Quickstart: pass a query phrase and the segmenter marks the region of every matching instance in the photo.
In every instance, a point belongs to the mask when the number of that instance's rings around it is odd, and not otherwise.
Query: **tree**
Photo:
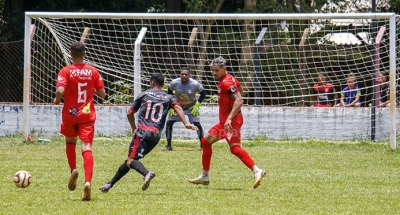
[[[82,12],[84,11],[89,12],[144,12],[165,11],[164,0],[112,0],[114,1],[106,0],[87,0],[83,1],[77,0],[31,0],[27,1],[23,0],[0,0],[0,41],[14,41],[23,39],[24,27],[24,11],[45,11]]]

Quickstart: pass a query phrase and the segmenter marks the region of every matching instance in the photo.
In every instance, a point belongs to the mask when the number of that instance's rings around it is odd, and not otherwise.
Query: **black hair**
[[[382,71],[379,73],[387,78],[388,76],[387,72],[383,71]]]
[[[70,48],[71,54],[74,57],[83,57],[85,52],[85,44],[81,42],[77,41],[77,42],[72,43]]]
[[[181,71],[186,70],[190,72],[190,71],[189,67],[183,67],[182,66]]]
[[[181,72],[184,71],[188,71],[189,76],[191,72],[191,70],[187,67],[183,67],[181,68]]]
[[[164,76],[160,73],[155,73],[151,76],[150,81],[156,82],[155,83],[156,85],[160,87],[164,86]]]

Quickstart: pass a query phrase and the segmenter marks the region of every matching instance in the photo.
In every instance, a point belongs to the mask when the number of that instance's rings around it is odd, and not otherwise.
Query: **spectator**
[[[361,104],[360,99],[361,93],[360,89],[356,85],[356,79],[354,75],[352,74],[350,74],[346,79],[347,86],[342,90],[341,94],[340,103],[336,106],[347,107],[360,107]]]
[[[332,107],[336,102],[334,95],[334,89],[332,84],[328,82],[326,82],[327,77],[325,73],[321,72],[319,72],[317,78],[317,83],[314,84],[313,89],[314,91],[317,95],[316,101],[314,102],[314,106],[317,107]]]
[[[380,75],[380,100],[379,107],[389,107],[390,105],[389,94],[389,90],[390,88],[387,76],[385,72],[382,72],[378,75]]]

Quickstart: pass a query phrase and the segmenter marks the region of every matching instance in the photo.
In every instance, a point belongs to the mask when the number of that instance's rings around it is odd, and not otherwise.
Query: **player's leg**
[[[148,171],[144,164],[139,161],[142,158],[147,154],[158,144],[159,138],[160,137],[154,137],[155,141],[147,140],[146,138],[146,140],[138,136],[137,135],[132,145],[131,143],[130,152],[128,155],[127,164],[127,166],[141,174],[143,177],[144,183],[143,181],[142,190],[144,191],[149,187],[150,183],[151,180],[156,176],[154,172],[150,171]],[[154,139],[150,137],[149,137],[149,139]]]
[[[247,151],[242,148],[240,143],[241,141],[241,134],[240,130],[242,125],[242,122],[238,122],[232,121],[232,130],[230,133],[230,135],[226,137],[226,139],[230,147],[230,152],[234,155],[238,157],[247,167],[253,171],[255,180],[253,187],[253,188],[257,188],[260,184],[262,178],[266,175],[265,170],[258,168],[254,161],[248,153]]]
[[[130,169],[127,165],[127,160],[125,160],[123,164],[119,167],[117,171],[111,180],[107,183],[101,187],[100,186],[100,190],[104,193],[107,193],[114,185],[115,184],[123,177],[128,173]]]
[[[210,181],[209,178],[209,173],[212,155],[212,144],[216,142],[224,137],[225,133],[222,126],[219,124],[214,125],[209,131],[201,140],[202,148],[203,148],[202,153],[202,174],[198,177],[194,179],[189,179],[189,182],[195,184],[199,184],[208,185]]]
[[[168,151],[172,150],[172,134],[173,126],[176,121],[174,120],[169,119],[166,124],[166,132],[167,146],[162,150],[167,151],[168,149]]]
[[[85,177],[84,191],[82,196],[82,200],[85,201],[90,201],[91,197],[91,186],[93,174],[94,164],[94,160],[92,152],[92,146],[94,134],[94,122],[90,122],[88,123],[84,123],[79,125],[79,137],[81,141],[81,147]]]
[[[197,133],[198,135],[198,137],[200,141],[200,149],[202,149],[202,145],[201,141],[204,136],[204,132],[202,127],[200,123],[201,122],[196,122],[192,123],[197,127],[198,127]]]
[[[113,186],[116,183],[129,172],[130,169],[130,165],[128,165],[128,160],[130,155],[132,154],[132,150],[135,149],[135,143],[137,144],[136,140],[137,140],[140,138],[136,135],[134,135],[131,140],[129,147],[128,153],[128,157],[121,166],[120,166],[115,174],[111,180],[100,188],[101,191],[105,193],[109,191]]]
[[[79,174],[76,168],[76,147],[78,132],[77,126],[72,124],[67,124],[61,123],[61,131],[59,132],[65,136],[66,150],[66,155],[68,163],[70,170],[70,178],[68,184],[68,189],[72,191],[76,189],[77,179]]]

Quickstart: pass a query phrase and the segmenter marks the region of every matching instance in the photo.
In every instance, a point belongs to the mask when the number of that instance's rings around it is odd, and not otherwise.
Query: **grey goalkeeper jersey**
[[[176,78],[171,81],[169,87],[172,91],[175,91],[175,96],[179,102],[181,106],[184,111],[187,110],[194,105],[197,101],[196,93],[198,93],[204,90],[204,87],[197,81],[191,78],[189,79],[187,83],[183,84],[182,85],[181,78]]]

